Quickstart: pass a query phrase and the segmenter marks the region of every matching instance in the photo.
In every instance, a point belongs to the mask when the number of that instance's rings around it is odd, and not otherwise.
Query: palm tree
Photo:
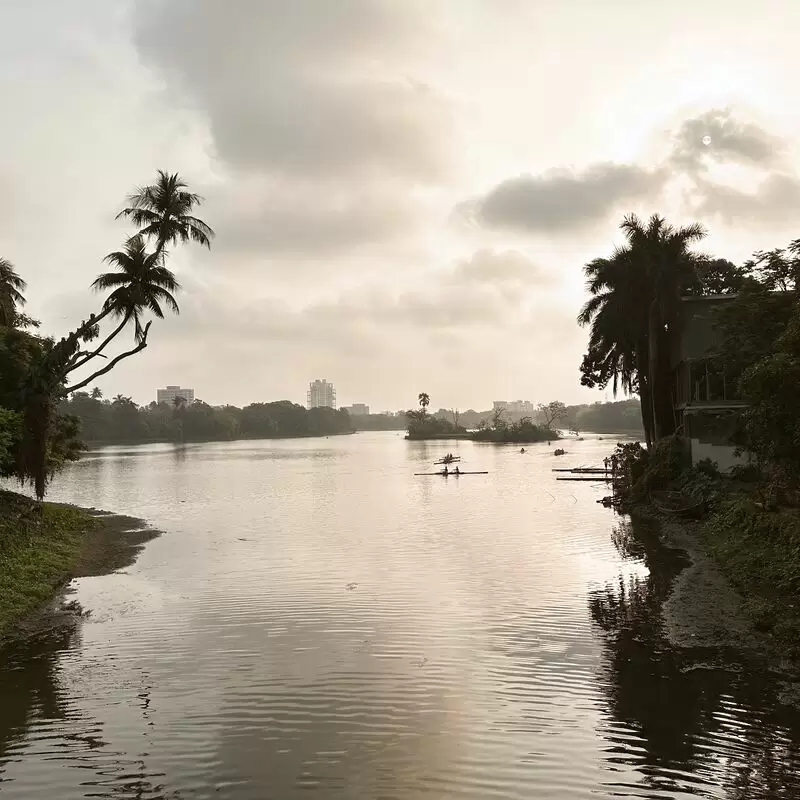
[[[93,387],[91,394],[91,398],[95,400],[100,400],[103,396],[102,390],[98,387]]]
[[[702,225],[697,224],[676,228],[668,224],[658,213],[651,216],[646,226],[633,214],[624,218],[620,226],[626,237],[630,256],[644,272],[649,287],[648,320],[648,375],[653,407],[654,436],[656,440],[673,433],[676,427],[673,396],[671,357],[681,319],[681,297],[685,290],[696,281],[696,265],[702,257],[690,250],[690,245],[704,237],[706,232]]]
[[[649,289],[644,271],[640,269],[628,248],[616,248],[610,258],[596,258],[584,267],[588,290],[592,295],[583,307],[578,317],[578,323],[583,326],[591,325],[588,349],[581,366],[582,385],[604,387],[610,380],[615,397],[620,388],[627,393],[639,393],[643,425],[648,446],[652,444],[653,434],[652,399],[650,395],[647,357],[648,349],[648,323]]]
[[[142,320],[145,313],[149,312],[159,319],[164,319],[164,306],[174,313],[179,314],[179,308],[173,293],[180,289],[180,285],[172,272],[163,265],[163,254],[147,252],[144,238],[137,234],[126,242],[122,251],[115,251],[105,257],[104,261],[115,266],[116,270],[100,274],[91,285],[96,291],[111,290],[103,305],[101,313],[94,319],[99,320],[109,315],[121,321],[94,351],[82,354],[67,365],[66,373],[70,373],[102,353],[105,348],[125,327],[130,321],[134,322],[135,339],[138,344],[134,349],[117,357],[106,366],[79,383],[67,389],[69,393],[83,387],[111,369],[120,360],[146,347],[146,336],[150,323],[142,326]]]
[[[163,265],[161,254],[147,252],[144,237],[137,235],[127,241],[122,251],[115,251],[106,256],[104,261],[116,267],[116,270],[98,275],[91,287],[97,291],[112,290],[104,303],[103,310],[109,310],[112,315],[122,319],[119,327],[106,341],[110,341],[132,318],[134,322],[137,341],[141,339],[143,332],[141,325],[142,315],[148,311],[161,320],[165,317],[162,304],[175,314],[179,314],[179,307],[173,293],[180,289],[180,285],[171,271]]]
[[[117,219],[122,217],[129,218],[139,229],[140,236],[147,238],[154,238],[156,242],[155,254],[160,255],[165,249],[167,245],[179,242],[185,243],[191,240],[209,248],[215,234],[212,228],[200,219],[192,215],[192,211],[204,201],[198,194],[189,192],[187,184],[181,180],[177,173],[172,174],[158,169],[157,179],[154,184],[139,188],[127,198],[128,205],[117,215]]]
[[[26,301],[22,292],[27,288],[27,284],[17,273],[12,263],[4,258],[0,258],[0,326],[13,327],[18,318],[17,308],[24,305]]]
[[[428,394],[423,392],[418,395],[418,401],[421,408],[423,412],[423,414],[427,412],[427,409],[430,403],[430,399]]]

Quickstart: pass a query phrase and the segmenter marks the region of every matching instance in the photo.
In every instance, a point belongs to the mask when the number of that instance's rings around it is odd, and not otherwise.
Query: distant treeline
[[[558,423],[561,428],[600,433],[642,433],[641,407],[638,398],[623,401],[566,406],[566,416]],[[395,415],[380,414],[352,416],[353,426],[358,430],[405,430],[408,423],[405,414]],[[471,430],[479,428],[481,424],[488,425],[492,422],[493,414],[492,410],[478,411],[471,409],[457,413],[458,425]],[[431,415],[456,423],[456,412],[446,409],[440,409]],[[520,422],[526,415],[520,413],[506,412],[505,417],[509,423]],[[535,424],[543,425],[547,422],[538,411],[531,415]]]
[[[156,441],[205,441],[266,438],[288,438],[351,433],[354,427],[347,411],[325,408],[308,409],[289,401],[251,404],[243,408],[232,406],[213,407],[202,402],[170,404],[151,403],[148,407],[139,407],[128,397],[118,396],[109,401],[83,392],[76,392],[60,405],[60,413],[74,416],[80,422],[80,436],[85,442],[102,443],[130,443]]]

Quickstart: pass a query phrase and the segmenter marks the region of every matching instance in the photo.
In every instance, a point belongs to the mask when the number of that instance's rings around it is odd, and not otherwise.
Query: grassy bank
[[[86,512],[73,508],[44,503],[39,506],[30,499],[14,493],[2,491],[0,495],[0,639],[4,636],[15,624],[51,599],[58,588],[71,577],[80,559],[82,547],[87,531],[99,524]]]
[[[99,511],[51,503],[37,504],[29,498],[12,492],[0,491],[0,642],[12,636],[28,618],[44,607],[71,578],[106,574],[130,565],[146,542],[157,536],[158,532],[145,526],[141,520]],[[48,620],[38,620],[38,626],[47,625]]]
[[[728,579],[744,598],[746,610],[757,630],[770,634],[779,648],[795,661],[800,661],[800,510],[793,508],[766,511],[756,505],[750,496],[724,498],[702,527],[701,534],[710,552]]]

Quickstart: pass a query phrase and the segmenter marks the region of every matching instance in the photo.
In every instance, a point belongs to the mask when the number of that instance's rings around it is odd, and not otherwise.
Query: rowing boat
[[[459,477],[463,475],[476,475],[489,474],[488,471],[461,471],[457,472],[453,471],[446,472],[440,471],[442,472],[424,473],[413,473],[417,476],[432,476],[455,477]]]

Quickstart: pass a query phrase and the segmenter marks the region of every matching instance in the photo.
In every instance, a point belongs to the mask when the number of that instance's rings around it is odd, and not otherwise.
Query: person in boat
[[[456,466],[454,471],[453,474],[457,476],[460,475],[460,470],[458,466]]]
[[[448,471],[448,467],[446,463],[445,465],[442,473],[444,476],[448,476],[449,472]]]
[[[522,447],[520,451],[520,454],[524,454],[526,452],[524,447]]]

